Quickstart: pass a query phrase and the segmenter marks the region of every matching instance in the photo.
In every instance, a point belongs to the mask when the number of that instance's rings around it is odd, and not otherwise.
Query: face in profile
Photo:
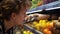
[[[29,9],[31,5],[30,1],[28,0],[26,2],[26,6],[21,8],[19,13],[14,15],[16,16],[15,17],[14,22],[17,22],[15,23],[19,25],[23,24],[23,22],[25,18],[27,9]]]

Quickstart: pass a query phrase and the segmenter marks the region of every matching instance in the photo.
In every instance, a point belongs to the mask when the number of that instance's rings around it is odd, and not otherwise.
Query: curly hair
[[[19,13],[20,10],[23,4],[24,7],[27,5],[26,0],[3,0],[1,1],[0,2],[0,13],[2,14],[3,18],[9,20],[10,16],[13,12],[15,13]]]

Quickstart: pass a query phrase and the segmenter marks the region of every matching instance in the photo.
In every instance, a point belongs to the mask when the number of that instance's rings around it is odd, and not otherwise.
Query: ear
[[[16,15],[17,17],[16,13],[12,13],[11,16],[12,19],[16,19]]]

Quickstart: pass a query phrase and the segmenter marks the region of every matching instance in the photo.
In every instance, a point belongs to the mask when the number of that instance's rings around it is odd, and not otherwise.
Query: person
[[[7,34],[13,34],[13,33],[9,33],[12,32],[13,29],[12,28],[17,25],[19,28],[21,28],[21,26],[23,25],[23,22],[26,15],[26,11],[27,11],[27,9],[29,9],[31,5],[30,0],[2,0],[2,1],[0,1],[0,12],[2,14],[2,17],[4,22],[5,32],[4,34],[7,33]],[[11,31],[10,31],[11,30]]]

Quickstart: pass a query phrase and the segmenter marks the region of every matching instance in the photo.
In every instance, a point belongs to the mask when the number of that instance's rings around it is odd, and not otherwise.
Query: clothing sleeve
[[[14,27],[10,28],[7,32],[7,34],[13,34],[13,28]]]

